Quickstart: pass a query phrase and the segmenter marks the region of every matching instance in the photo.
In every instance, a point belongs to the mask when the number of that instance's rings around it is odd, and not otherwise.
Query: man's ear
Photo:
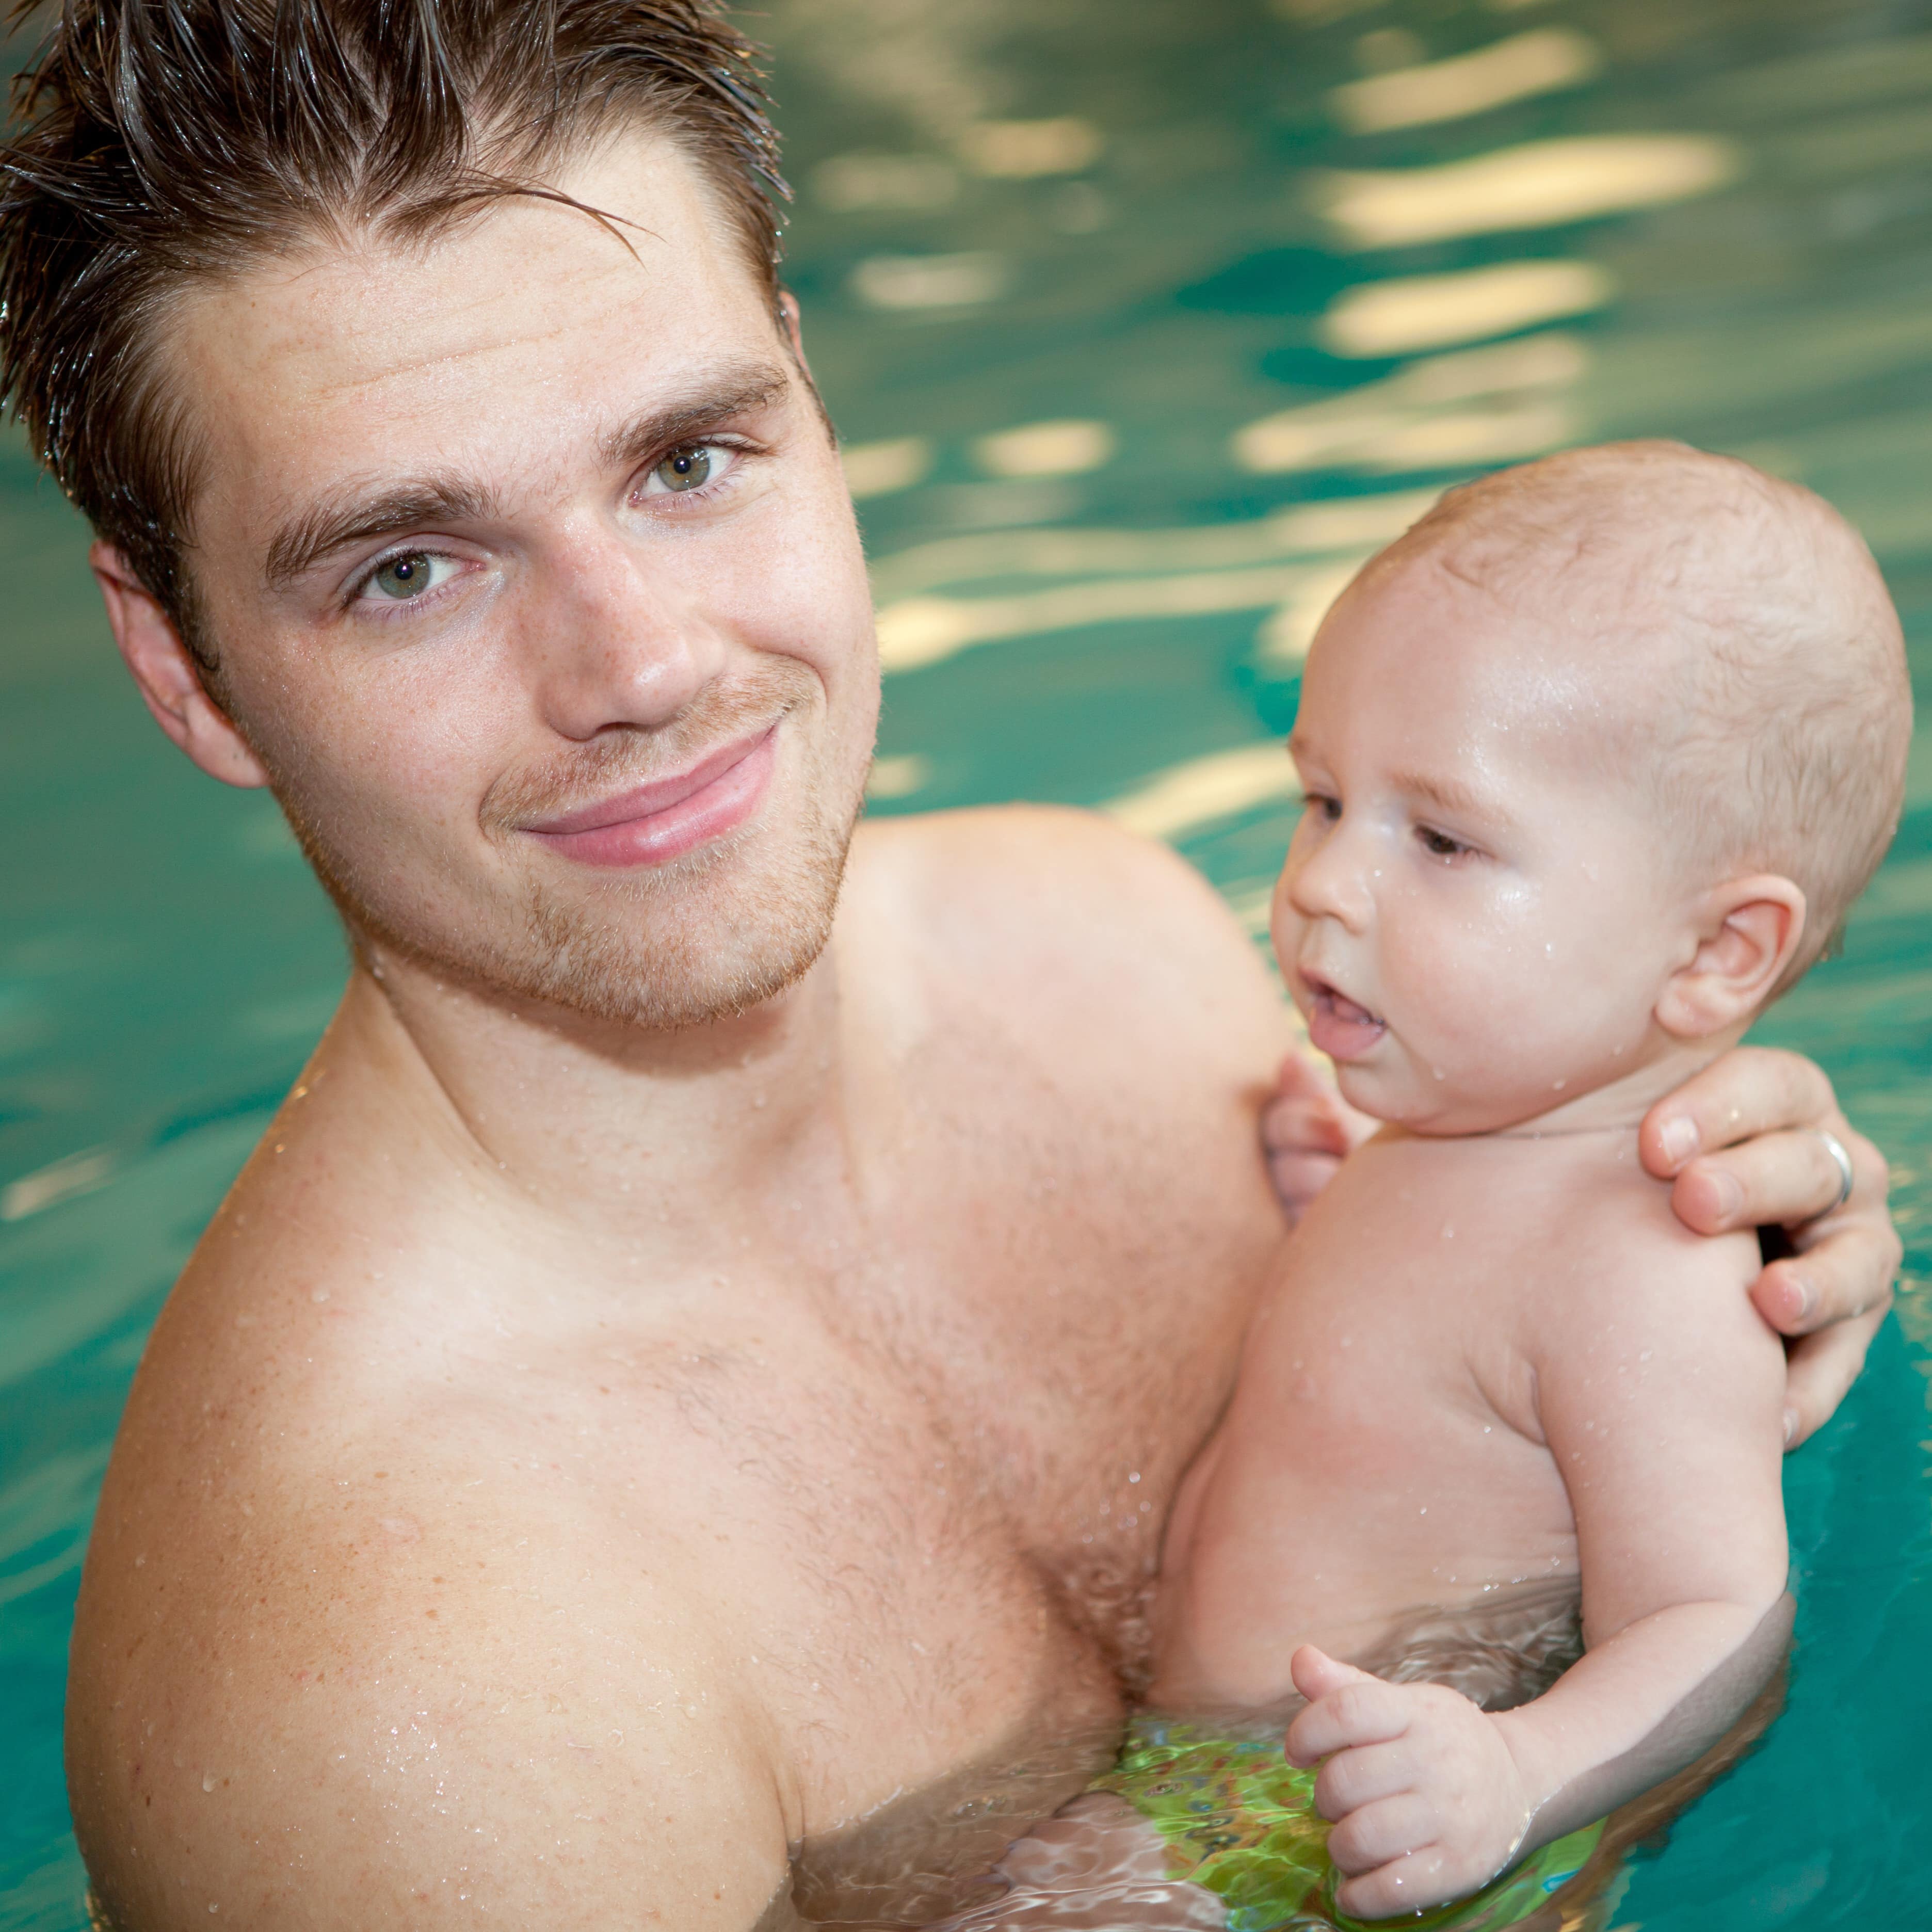
[[[1769,998],[1798,948],[1806,923],[1804,892],[1788,878],[1764,874],[1731,880],[1706,896],[1700,910],[1700,938],[1694,957],[1670,979],[1658,1001],[1654,1017],[1665,1031],[1684,1040],[1708,1037],[1744,1022]]]
[[[800,306],[796,296],[788,290],[781,291],[778,317],[788,350],[802,377],[806,388],[834,449],[838,448],[840,440],[809,367],[802,344]]]
[[[228,718],[208,695],[200,669],[173,623],[116,548],[98,540],[90,548],[89,562],[100,586],[117,647],[152,715],[169,737],[206,773],[226,784],[244,789],[266,787],[269,776]]]
[[[780,290],[778,312],[781,325],[791,353],[802,370],[809,371],[802,344],[801,309],[796,297],[788,290]]]

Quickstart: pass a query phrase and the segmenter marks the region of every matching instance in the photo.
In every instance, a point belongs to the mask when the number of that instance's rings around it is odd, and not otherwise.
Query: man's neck
[[[716,1228],[722,1204],[784,1191],[822,1196],[826,1181],[844,1169],[848,1102],[835,948],[830,946],[798,982],[748,1012],[680,1030],[656,1030],[503,998],[444,980],[417,962],[378,951],[358,962],[326,1053],[347,1052],[377,1069],[386,1085],[485,1187],[568,1218],[574,1226],[675,1248]]]

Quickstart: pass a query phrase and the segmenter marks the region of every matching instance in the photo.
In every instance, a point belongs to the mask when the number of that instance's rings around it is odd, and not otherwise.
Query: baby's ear
[[[1708,1037],[1744,1022],[1770,998],[1799,946],[1806,922],[1805,895],[1793,882],[1779,875],[1760,874],[1730,880],[1705,896],[1698,910],[1699,944],[1693,958],[1668,980],[1654,1011],[1656,1021],[1666,1032],[1685,1040]]]

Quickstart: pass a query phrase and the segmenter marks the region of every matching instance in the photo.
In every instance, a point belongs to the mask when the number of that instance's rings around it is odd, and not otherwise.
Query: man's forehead
[[[368,468],[386,446],[446,445],[499,426],[530,442],[602,426],[611,410],[647,405],[652,390],[688,392],[702,367],[770,348],[772,328],[761,287],[693,166],[667,141],[632,135],[562,173],[554,185],[583,208],[536,195],[508,196],[426,242],[368,237],[330,243],[197,293],[181,305],[170,334],[182,400],[212,460],[211,484],[254,473],[254,488],[293,463]]]

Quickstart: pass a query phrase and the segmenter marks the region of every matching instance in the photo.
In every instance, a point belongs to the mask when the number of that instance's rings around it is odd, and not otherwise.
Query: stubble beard
[[[538,1007],[594,1022],[667,1032],[691,1029],[742,1014],[775,998],[808,973],[830,940],[849,848],[862,804],[862,783],[845,784],[820,770],[790,801],[770,800],[772,808],[791,808],[788,836],[775,837],[762,812],[749,824],[664,866],[599,878],[573,894],[535,874],[521,884],[516,911],[478,906],[472,924],[438,932],[448,921],[406,920],[379,905],[290,796],[280,798],[297,841],[343,919],[357,956],[370,963],[386,954],[407,959],[442,982],[454,982],[495,1003]]]
[[[773,999],[808,972],[830,941],[856,808],[843,819],[819,812],[792,846],[746,877],[740,874],[745,835],[733,835],[647,880],[612,882],[590,904],[547,892],[539,882],[530,889],[520,974],[508,961],[495,982],[503,992],[595,1020],[655,1030],[684,1030],[738,1016]],[[681,917],[680,902],[698,895],[711,902],[714,884],[720,889],[701,919]]]

